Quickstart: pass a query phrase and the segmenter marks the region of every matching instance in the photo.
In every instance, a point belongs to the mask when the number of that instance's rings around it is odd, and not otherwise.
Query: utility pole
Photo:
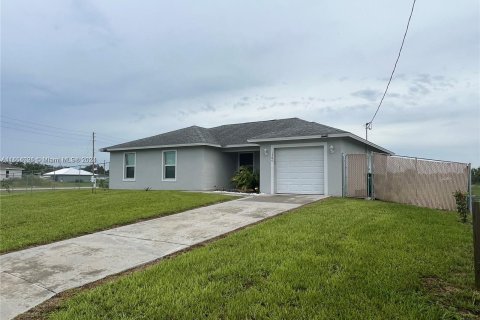
[[[366,139],[364,140],[368,141],[368,130],[371,130],[372,128],[372,122],[367,122],[365,125],[365,135]]]
[[[475,288],[480,291],[480,201],[477,199],[474,200],[472,208],[473,232],[474,262],[475,284]]]
[[[93,130],[92,135],[92,175],[92,183],[93,181],[92,188],[92,192],[93,194],[96,190],[95,191],[96,186],[95,173],[95,133]]]

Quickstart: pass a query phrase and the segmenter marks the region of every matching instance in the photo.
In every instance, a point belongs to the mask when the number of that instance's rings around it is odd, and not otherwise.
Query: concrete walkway
[[[86,284],[149,262],[245,226],[314,201],[320,200],[325,196],[285,195],[265,196],[259,195],[191,210],[185,212],[129,225],[11,253],[0,256],[0,319],[10,319],[45,301],[60,292]]]

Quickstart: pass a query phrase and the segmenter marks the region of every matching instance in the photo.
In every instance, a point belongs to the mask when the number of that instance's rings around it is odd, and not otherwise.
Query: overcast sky
[[[60,157],[87,156],[91,154],[91,131],[98,132],[97,146],[102,147],[193,125],[209,127],[230,123],[296,117],[343,129],[364,137],[364,125],[373,116],[395,61],[411,7],[411,1],[390,0],[286,1],[163,1],[3,0],[1,6],[1,157]],[[478,0],[439,1],[435,0],[418,0],[402,55],[389,92],[369,134],[369,140],[402,155],[468,162],[480,167],[480,10]],[[101,153],[98,160],[108,159],[108,154]]]

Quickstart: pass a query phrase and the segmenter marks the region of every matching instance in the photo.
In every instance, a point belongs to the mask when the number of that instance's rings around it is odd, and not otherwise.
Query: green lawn
[[[472,236],[471,225],[460,223],[457,213],[382,202],[347,199],[331,199],[313,204],[235,233],[223,239],[159,263],[146,269],[80,292],[64,302],[48,316],[52,319],[250,319],[451,319],[474,318],[480,315],[480,293],[473,290]]]
[[[69,191],[55,191],[0,195],[0,253],[19,249],[34,245],[43,244],[117,226],[134,222],[142,219],[163,216],[193,208],[232,199],[232,197],[221,195],[172,191],[141,191],[97,190],[96,194],[92,194],[91,190],[73,190]]]
[[[72,188],[79,187],[87,187],[92,186],[92,182],[66,182],[54,181],[50,179],[45,179],[40,177],[36,175],[29,175],[25,174],[19,179],[17,178],[9,180],[10,184],[10,188],[15,189],[45,188],[63,188],[68,187]],[[6,189],[2,189],[3,193]]]

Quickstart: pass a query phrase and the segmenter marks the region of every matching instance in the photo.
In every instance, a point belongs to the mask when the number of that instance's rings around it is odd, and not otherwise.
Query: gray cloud
[[[378,99],[382,94],[380,91],[369,89],[364,89],[351,93],[351,95],[355,97],[359,97],[365,99],[369,101],[377,101]]]
[[[213,112],[217,110],[212,104],[208,103],[202,107],[201,110],[207,112]]]
[[[406,17],[397,13],[408,10],[408,5],[401,1],[390,3],[375,0],[365,3],[303,1],[297,5],[279,5],[275,2],[242,1],[225,3],[175,2],[146,1],[141,3],[49,0],[45,3],[18,0],[2,2],[1,23],[2,30],[1,91],[2,114],[49,124],[67,124],[70,129],[85,130],[102,128],[115,137],[137,138],[194,124],[217,125],[226,122],[296,116],[362,133],[362,123],[370,118],[383,91],[396,54]],[[438,4],[432,0],[425,0],[422,6],[417,7],[397,71],[375,127],[389,126],[393,132],[401,132],[397,124],[407,125],[412,122],[425,129],[424,122],[445,120],[440,130],[450,132],[462,141],[463,123],[468,123],[479,110],[479,29],[470,27],[478,23],[480,13],[465,2]],[[2,129],[2,152],[45,152],[34,144],[20,141],[39,141],[38,137]],[[404,140],[392,133],[386,143],[403,147]],[[370,12],[369,19],[358,12]],[[465,151],[465,161],[470,160]]]

